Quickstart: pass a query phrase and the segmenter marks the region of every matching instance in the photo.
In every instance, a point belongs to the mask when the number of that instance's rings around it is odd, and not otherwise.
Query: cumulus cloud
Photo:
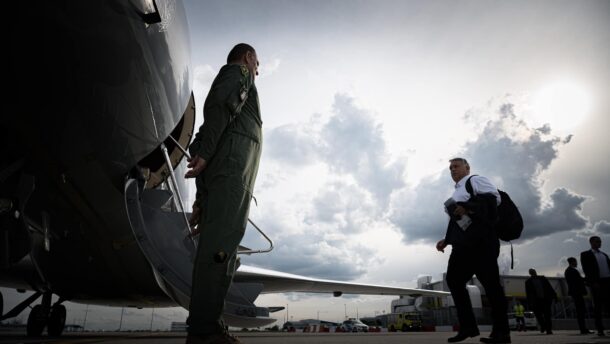
[[[207,65],[199,65],[195,67],[194,72],[194,80],[195,84],[194,87],[196,91],[203,91],[201,93],[205,92],[206,95],[218,71],[216,71],[212,66],[205,64]]]
[[[313,189],[307,191],[305,195],[293,195],[289,201],[273,207],[281,207],[282,218],[264,219],[264,226],[269,229],[277,243],[276,248],[269,258],[251,257],[244,261],[288,272],[327,278],[349,280],[362,276],[375,259],[375,252],[355,242],[354,236],[384,222],[388,203],[393,192],[404,187],[405,162],[393,159],[388,152],[381,125],[375,121],[374,114],[357,106],[351,97],[338,94],[335,98],[331,112],[325,115],[314,114],[308,122],[283,125],[265,132],[265,157],[272,182],[287,180],[285,176],[301,173],[309,166],[321,166],[326,176],[312,184]],[[283,166],[279,170],[272,166]],[[283,230],[274,230],[281,226]]]
[[[446,169],[436,171],[416,185],[405,185],[404,178],[406,167],[403,159],[399,162],[388,154],[382,126],[376,122],[373,113],[357,106],[352,98],[337,94],[330,114],[314,115],[308,123],[291,124],[271,129],[266,135],[266,154],[273,166],[281,166],[275,180],[290,178],[291,170],[302,171],[312,165],[325,167],[327,175],[307,191],[307,197],[280,206],[284,219],[269,219],[270,226],[279,221],[293,229],[282,229],[292,234],[287,236],[280,231],[275,259],[254,258],[254,263],[284,271],[322,277],[353,279],[365,274],[364,268],[356,268],[354,262],[359,261],[365,266],[372,266],[368,256],[376,255],[354,245],[352,237],[377,226],[391,226],[400,231],[406,244],[436,241],[444,236],[447,220],[442,204],[453,191],[453,184]],[[526,244],[532,239],[562,232],[562,239],[573,231],[579,235],[610,232],[609,222],[603,221],[593,225],[582,213],[584,205],[591,197],[578,194],[566,187],[558,187],[548,192],[543,191],[545,174],[559,155],[561,147],[570,143],[571,136],[561,137],[553,135],[550,125],[536,128],[531,127],[518,116],[519,106],[505,101],[494,105],[491,101],[488,108],[470,110],[464,117],[465,122],[472,122],[471,140],[456,148],[455,156],[463,156],[470,161],[473,173],[488,176],[499,188],[508,192],[519,207],[525,222],[525,229],[519,242]],[[510,256],[504,253],[498,261],[504,274],[510,272]],[[532,263],[517,253],[514,266]]]
[[[588,239],[590,236],[598,236],[602,237],[610,235],[610,222],[606,221],[607,220],[603,220],[595,223],[589,228],[577,232],[578,236]]]
[[[343,280],[353,280],[365,274],[368,267],[377,265],[381,261],[374,251],[359,241],[356,236],[372,227],[379,226],[373,213],[377,208],[370,194],[352,182],[333,180],[321,185],[321,191],[304,194],[291,195],[288,200],[267,201],[259,206],[252,215],[257,223],[274,241],[274,250],[267,254],[242,257],[244,263],[280,271],[316,277]],[[267,244],[253,230],[247,229],[243,245],[254,248],[264,248]],[[263,214],[274,214],[258,218],[259,211]]]
[[[359,277],[365,273],[367,267],[377,262],[374,253],[369,249],[353,241],[347,236],[341,236],[333,235],[325,236],[324,233],[312,231],[299,234],[295,234],[274,238],[277,247],[269,254],[261,256],[242,257],[244,263],[259,266],[270,269],[302,275],[306,276],[339,280],[352,280]]]
[[[516,116],[514,104],[506,103],[498,107],[495,114],[487,115],[491,119],[486,122],[481,131],[472,141],[468,142],[456,156],[463,156],[469,160],[472,173],[488,176],[501,189],[507,191],[518,206],[524,218],[525,226],[521,239],[530,239],[558,232],[581,229],[588,225],[588,220],[581,213],[583,203],[588,199],[565,188],[556,188],[546,199],[543,194],[541,175],[557,157],[560,146],[569,142],[569,138],[565,139],[551,135],[550,126],[533,129]],[[442,202],[451,195],[451,181],[447,172],[425,179],[414,190],[403,190],[393,199],[390,219],[403,233],[407,242],[427,240],[432,241],[440,239],[444,234],[447,220],[442,211]],[[469,112],[466,119],[475,117]]]
[[[382,126],[376,122],[372,113],[355,105],[353,98],[345,95],[336,94],[332,112],[326,123],[319,123],[322,117],[314,117],[310,123],[287,125],[272,129],[267,135],[266,148],[270,157],[281,163],[297,166],[319,162],[324,162],[332,174],[352,176],[361,188],[368,191],[379,201],[384,204],[388,201],[392,192],[404,186],[403,178],[406,165],[403,158],[392,161],[387,149]]]
[[[267,154],[272,158],[284,164],[292,166],[300,166],[312,164],[319,155],[318,150],[319,145],[316,138],[317,133],[313,130],[311,125],[305,125],[289,124],[272,129],[265,139],[265,154]]]
[[[354,184],[349,184],[342,181],[326,183],[322,191],[315,195],[312,204],[312,209],[308,214],[305,221],[310,224],[324,223],[331,224],[338,230],[345,233],[350,233],[361,232],[368,228],[373,219],[378,218],[381,214],[378,206],[366,191]]]
[[[606,221],[599,221],[601,222],[597,222],[594,227],[594,232],[599,234],[600,235],[610,235],[610,222]]]
[[[376,123],[371,113],[355,106],[353,98],[342,95],[336,95],[334,106],[334,114],[322,129],[321,135],[322,151],[331,169],[337,173],[353,175],[360,185],[367,189],[381,201],[386,201],[394,190],[400,188],[405,184],[403,178],[405,167],[405,160],[397,160],[390,162],[389,156],[383,136],[383,129],[381,125]]]
[[[277,71],[278,71],[281,63],[281,59],[277,58],[273,58],[267,62],[265,62],[261,65],[259,69],[260,77],[263,78],[271,75]]]

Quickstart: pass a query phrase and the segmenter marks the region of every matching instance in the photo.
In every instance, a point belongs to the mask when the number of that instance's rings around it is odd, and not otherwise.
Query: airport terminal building
[[[391,306],[391,313],[397,313],[419,311],[422,315],[423,323],[431,326],[452,326],[457,324],[457,314],[451,298],[422,297],[416,298],[406,296],[392,301]],[[557,301],[553,303],[552,314],[554,321],[554,327],[558,329],[577,329],[575,305],[568,293],[568,286],[564,277],[547,277],[558,297]],[[525,282],[530,276],[501,275],[501,282],[504,287],[508,303],[508,312],[511,313],[517,301],[521,302],[528,311],[532,311],[526,299]],[[476,277],[473,277],[467,286],[476,316],[479,324],[491,324],[491,311],[484,289]],[[417,287],[424,289],[449,291],[444,273],[442,280],[433,282],[431,276],[420,277],[417,282]],[[585,298],[588,321],[591,321],[590,328],[594,328],[593,323],[593,305],[590,292]]]

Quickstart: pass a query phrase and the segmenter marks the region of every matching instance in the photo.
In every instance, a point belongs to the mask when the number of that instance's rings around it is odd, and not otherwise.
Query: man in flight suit
[[[497,189],[488,178],[481,176],[470,176],[470,167],[466,159],[460,158],[450,159],[450,170],[452,179],[455,183],[455,190],[450,200],[446,201],[447,211],[450,218],[445,238],[439,241],[436,246],[437,250],[443,252],[447,245],[452,245],[452,251],[448,263],[446,280],[456,307],[460,328],[457,335],[447,339],[450,343],[462,341],[470,337],[479,336],[479,330],[476,322],[466,284],[475,274],[485,289],[492,311],[492,331],[489,338],[479,338],[482,343],[511,343],[507,314],[507,304],[503,288],[500,282],[497,260],[499,253],[500,246],[494,225],[497,219],[497,207],[501,201],[500,195]],[[473,195],[465,188],[469,179]]]
[[[227,64],[221,68],[210,89],[204,105],[204,121],[189,148],[191,156],[185,178],[196,177],[197,193],[190,222],[200,234],[197,253],[194,264],[189,312],[187,343],[241,343],[238,339],[227,333],[222,318],[225,298],[236,268],[237,248],[244,234],[247,223],[249,208],[258,168],[262,142],[262,124],[258,96],[254,80],[258,72],[259,61],[255,50],[248,44],[240,43],[233,48],[227,58]]]

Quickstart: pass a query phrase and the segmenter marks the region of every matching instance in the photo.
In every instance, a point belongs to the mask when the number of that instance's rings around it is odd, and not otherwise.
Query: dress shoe
[[[588,330],[584,330],[586,331],[581,331],[580,334],[592,334],[595,332]]]
[[[597,335],[601,337],[605,337],[605,333],[602,331],[598,331]]]
[[[460,342],[470,337],[475,337],[479,335],[480,334],[478,329],[475,330],[466,332],[460,332],[455,336],[447,339],[448,343],[453,343]]]
[[[487,343],[500,344],[511,343],[511,340],[510,335],[506,334],[507,335],[498,335],[492,336],[485,338],[486,337],[480,338],[480,342]]]
[[[215,334],[200,336],[192,335],[188,335],[186,339],[186,344],[241,344],[242,342],[236,337],[226,332],[224,333]]]
[[[552,330],[548,330],[547,329],[546,334],[549,335],[553,334]]]

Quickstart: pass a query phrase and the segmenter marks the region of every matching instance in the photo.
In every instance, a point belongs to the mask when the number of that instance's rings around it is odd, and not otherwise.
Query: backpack
[[[522,217],[517,207],[508,194],[502,190],[498,190],[502,201],[498,207],[498,219],[494,227],[497,232],[498,238],[504,241],[510,241],[520,238],[524,225]],[[472,187],[470,179],[476,175],[469,177],[466,183],[465,187],[468,193],[472,196],[474,196],[474,191]],[[513,253],[512,242],[511,245],[511,269],[513,269]]]

